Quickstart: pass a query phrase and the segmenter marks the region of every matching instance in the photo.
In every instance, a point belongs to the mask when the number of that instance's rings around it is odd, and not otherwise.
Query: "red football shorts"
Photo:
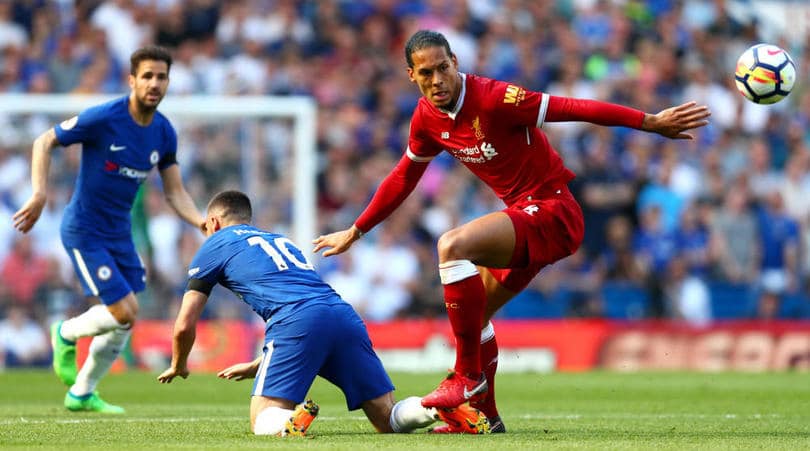
[[[502,210],[511,218],[516,236],[515,250],[507,269],[488,268],[490,272],[502,286],[516,293],[523,290],[539,272],[542,268],[574,253],[582,243],[584,232],[584,221],[581,208],[566,186],[536,199],[527,199]]]

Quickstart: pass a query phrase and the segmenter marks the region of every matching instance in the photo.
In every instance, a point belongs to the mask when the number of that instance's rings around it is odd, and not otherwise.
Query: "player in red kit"
[[[558,97],[526,90],[517,85],[458,72],[458,63],[444,36],[437,32],[422,30],[410,37],[405,49],[409,77],[423,94],[413,114],[408,145],[404,156],[381,184],[366,209],[349,229],[318,237],[315,241],[314,253],[324,249],[324,256],[342,253],[366,232],[390,215],[412,191],[431,160],[445,149],[490,187],[508,207],[483,216],[443,234],[438,241],[439,273],[444,289],[444,299],[457,346],[455,368],[436,390],[423,398],[423,406],[451,408],[469,401],[489,418],[492,432],[505,432],[495,404],[494,383],[498,352],[493,327],[489,320],[497,310],[524,288],[543,267],[574,253],[583,239],[584,225],[581,209],[566,185],[576,176],[567,168],[539,128],[546,122],[581,121],[608,126],[623,126],[655,133],[674,139],[692,139],[686,131],[706,125],[709,112],[705,106],[688,103],[651,114],[623,106],[598,101]]]

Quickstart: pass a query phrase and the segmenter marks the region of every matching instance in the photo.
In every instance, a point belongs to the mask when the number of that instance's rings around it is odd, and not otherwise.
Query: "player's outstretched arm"
[[[349,229],[347,229],[329,234],[320,236],[313,241],[314,246],[313,253],[317,253],[322,249],[328,249],[322,254],[325,257],[342,253],[349,249],[354,242],[362,236],[362,232],[353,224]]]
[[[253,361],[235,364],[217,373],[218,377],[225,379],[238,381],[255,377],[262,359],[261,355]]]
[[[32,178],[32,195],[26,202],[12,217],[14,227],[22,233],[26,233],[31,230],[39,218],[47,200],[47,181],[51,157],[51,149],[59,144],[54,129],[51,128],[35,139],[32,149],[31,180]]]
[[[204,232],[204,226],[205,220],[195,205],[193,200],[183,185],[180,170],[178,165],[174,164],[164,169],[160,173],[163,184],[166,201],[181,218],[190,224],[198,228]]]
[[[187,365],[188,357],[196,337],[196,324],[208,298],[207,294],[194,290],[188,290],[184,295],[180,311],[174,326],[173,351],[171,366],[161,374],[157,378],[160,383],[170,383],[175,377],[179,376],[185,379],[190,373]]]
[[[694,139],[693,135],[684,132],[704,126],[708,124],[708,118],[711,114],[707,106],[703,105],[699,105],[695,102],[688,102],[680,105],[665,109],[656,114],[645,114],[642,124],[641,129],[650,132],[659,134],[672,139]]]

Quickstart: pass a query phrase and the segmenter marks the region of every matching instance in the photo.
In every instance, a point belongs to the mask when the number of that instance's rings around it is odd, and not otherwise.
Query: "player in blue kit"
[[[216,195],[209,204],[204,229],[207,238],[190,264],[188,284],[174,328],[172,365],[157,378],[161,383],[170,383],[177,375],[185,379],[189,373],[187,360],[195,339],[196,324],[214,285],[220,284],[234,292],[266,322],[263,356],[253,362],[233,366],[220,373],[220,377],[239,379],[255,376],[250,412],[251,428],[256,435],[302,435],[317,413],[317,406],[310,401],[301,405],[316,376],[321,376],[340,388],[344,393],[349,410],[362,408],[373,425],[379,432],[406,432],[429,425],[437,418],[444,421],[467,424],[469,433],[488,432],[488,424],[484,415],[466,405],[455,409],[437,410],[422,407],[420,398],[414,396],[394,404],[392,383],[373,349],[363,322],[350,305],[320,278],[302,252],[286,237],[251,226],[252,210],[249,198],[239,191],[226,191]]]
[[[123,413],[124,409],[104,402],[95,390],[99,381],[107,372],[129,337],[138,312],[138,301],[134,294],[145,289],[145,270],[132,241],[130,213],[138,188],[155,166],[160,172],[166,200],[181,218],[196,227],[202,227],[204,220],[183,185],[176,159],[177,136],[169,120],[156,110],[168,87],[171,56],[163,47],[147,46],[132,53],[129,83],[131,90],[129,95],[88,109],[48,130],[34,141],[32,152],[32,197],[13,215],[14,227],[24,233],[30,231],[38,219],[46,203],[47,181],[52,148],[82,143],[81,164],[73,196],[65,210],[61,226],[61,240],[73,263],[86,295],[101,301],[79,316],[54,324],[51,328],[51,339],[54,351],[53,368],[60,380],[70,387],[63,403],[68,410]],[[87,359],[79,372],[76,360],[76,339],[93,335]]]

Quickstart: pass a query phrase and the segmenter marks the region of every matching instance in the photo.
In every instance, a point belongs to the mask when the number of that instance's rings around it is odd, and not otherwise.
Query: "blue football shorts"
[[[271,325],[266,329],[263,356],[253,387],[253,396],[277,397],[298,403],[303,402],[316,376],[321,376],[342,390],[349,410],[359,409],[362,403],[377,398],[395,389],[373,348],[365,326],[361,319],[349,304],[341,301],[333,304],[315,304],[303,306],[292,315]]]
[[[136,293],[145,289],[146,271],[131,239],[112,240],[100,239],[95,243],[90,243],[85,239],[79,244],[63,235],[63,244],[73,263],[74,269],[82,285],[85,296],[98,296],[105,305],[110,305],[115,303],[131,292]]]

